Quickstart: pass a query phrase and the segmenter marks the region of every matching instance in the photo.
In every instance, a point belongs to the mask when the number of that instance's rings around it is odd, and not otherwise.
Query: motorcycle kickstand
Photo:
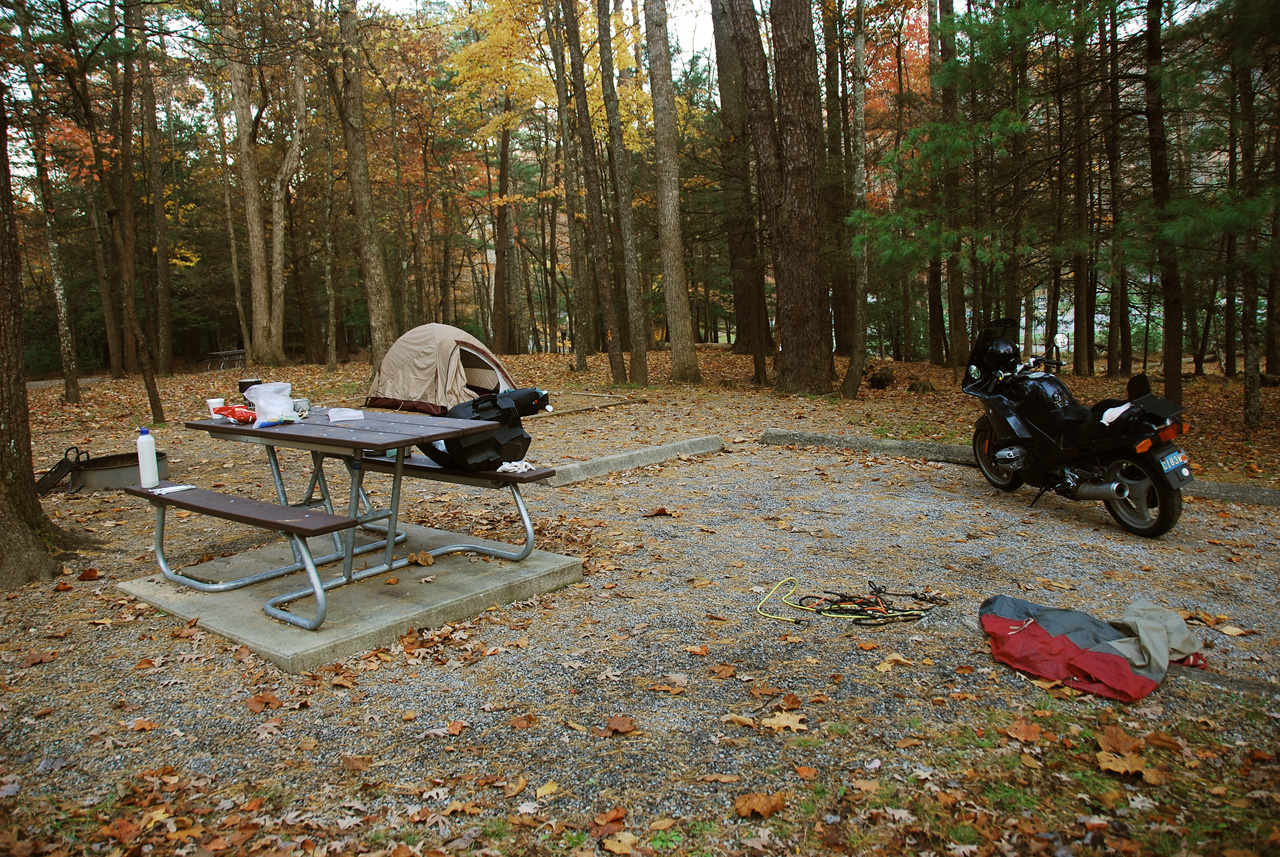
[[[1030,504],[1030,508],[1034,508],[1036,504],[1047,492],[1052,489],[1049,487],[1042,487]]]

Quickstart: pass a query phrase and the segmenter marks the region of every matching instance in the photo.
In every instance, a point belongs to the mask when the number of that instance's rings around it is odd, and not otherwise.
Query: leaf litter
[[[149,512],[117,495],[48,495],[44,508],[62,525],[97,532],[104,544],[70,557],[57,583],[27,587],[0,604],[0,850],[96,853],[118,849],[296,854],[595,853],[828,853],[832,850],[961,853],[1071,848],[1128,854],[1171,837],[1200,849],[1261,853],[1279,846],[1278,815],[1275,576],[1263,557],[1278,545],[1269,510],[1196,499],[1173,534],[1148,544],[1119,533],[1100,506],[993,493],[972,470],[848,449],[784,448],[756,444],[762,427],[965,441],[972,408],[946,409],[943,398],[879,390],[854,403],[780,396],[750,387],[750,360],[704,352],[707,386],[608,392],[624,405],[530,420],[533,460],[552,465],[704,434],[726,438],[726,453],[657,464],[558,489],[528,489],[540,546],[583,559],[585,584],[439,628],[409,629],[396,644],[292,677],[235,646],[120,595],[111,582],[152,572]],[[990,662],[975,621],[979,600],[1000,591],[1114,618],[1128,599],[1145,594],[1185,613],[1208,644],[1209,674],[1173,673],[1151,698],[1126,708],[1011,672]],[[799,632],[752,612],[762,593],[790,573],[813,591],[862,592],[869,581],[907,592],[933,586],[951,601],[919,623],[860,629],[826,618]],[[235,381],[229,372],[161,379],[173,423],[157,431],[184,479],[271,492],[257,451],[217,445],[179,426]],[[56,459],[69,442],[102,454],[127,446],[146,409],[138,383],[86,384],[86,404],[73,408],[33,394],[36,461]],[[426,484],[405,502],[415,521],[499,538],[520,536],[503,504],[447,492]],[[194,515],[174,525],[173,558],[180,566],[247,549],[265,541]],[[277,373],[319,404],[358,404],[363,370],[293,367]],[[579,377],[551,358],[510,358],[516,377],[572,393],[606,391],[601,365]],[[623,827],[596,838],[591,823],[621,808]],[[287,479],[301,479],[303,461],[285,459]]]

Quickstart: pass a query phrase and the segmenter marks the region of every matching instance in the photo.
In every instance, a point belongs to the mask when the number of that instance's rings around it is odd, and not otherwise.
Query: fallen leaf
[[[1259,633],[1255,630],[1247,630],[1231,625],[1221,625],[1216,630],[1233,637],[1238,637],[1256,634]]]
[[[100,573],[98,569],[94,568],[88,568],[79,575],[77,579],[81,581],[94,581],[100,579]]]
[[[1033,744],[1040,740],[1042,731],[1039,725],[1020,717],[1005,730],[1007,736],[1023,743]]]
[[[799,778],[806,781],[811,781],[817,778],[819,772],[814,768],[806,766],[796,766],[795,770]]]
[[[268,708],[275,709],[281,707],[282,703],[271,691],[264,691],[256,695],[247,699],[246,702],[247,707],[254,713],[260,713]]]
[[[732,783],[741,781],[741,776],[730,774],[707,774],[698,778],[703,782],[728,783]]]
[[[555,781],[550,781],[536,789],[535,794],[536,798],[541,799],[548,796],[553,795],[558,792],[558,783]]]
[[[610,853],[621,855],[629,855],[633,853],[633,846],[637,844],[639,840],[637,836],[627,831],[620,831],[615,836],[604,839],[602,843],[603,848]]]
[[[1128,735],[1123,728],[1113,725],[1107,725],[1097,739],[1100,750],[1121,755],[1135,754],[1145,747],[1143,739]]]
[[[613,834],[621,830],[625,827],[624,819],[626,815],[625,807],[618,806],[597,815],[588,823],[588,831],[593,838],[600,839]]]
[[[527,779],[522,776],[517,776],[507,780],[503,788],[504,796],[510,798],[517,796],[527,787]]]
[[[1101,751],[1095,754],[1100,770],[1124,774],[1141,773],[1145,767],[1145,762],[1141,757],[1133,754],[1120,755],[1105,751]]]
[[[1044,766],[1029,753],[1023,753],[1021,756],[1021,762],[1022,766],[1032,769],[1040,769]]]
[[[771,795],[763,793],[750,793],[739,796],[735,801],[735,812],[739,817],[748,818],[754,815],[767,819],[784,808],[786,804],[786,792],[778,792]]]
[[[787,729],[793,732],[808,731],[808,727],[803,725],[807,717],[802,714],[780,712],[776,715],[761,720],[761,725],[779,731]]]
[[[721,719],[722,722],[728,722],[740,726],[751,728],[755,728],[756,724],[752,718],[737,714],[731,713],[724,715]]]
[[[916,746],[921,746],[924,742],[916,738],[908,737],[895,742],[894,746],[899,749],[905,749]]]
[[[453,736],[458,736],[463,730],[469,726],[469,723],[462,721],[451,721],[446,727],[449,734]]]
[[[354,755],[340,754],[340,758],[343,766],[346,770],[353,772],[359,772],[367,770],[372,763],[372,757],[365,755]]]

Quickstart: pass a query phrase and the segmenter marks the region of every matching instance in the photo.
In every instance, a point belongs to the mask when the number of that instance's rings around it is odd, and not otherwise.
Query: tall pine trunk
[[[600,73],[608,127],[608,146],[615,171],[614,186],[625,295],[627,304],[630,351],[630,381],[640,386],[648,386],[648,348],[645,321],[647,315],[641,290],[634,218],[630,154],[625,145],[615,82],[609,0],[597,0],[598,43],[600,58]]]
[[[831,326],[829,305],[819,275],[817,197],[821,147],[821,123],[816,51],[809,5],[799,0],[778,0],[771,6],[777,90],[776,120],[760,33],[750,0],[730,0],[736,43],[743,66],[743,84],[757,159],[777,291],[780,349],[777,360],[777,385],[780,392],[829,394],[831,383]]]
[[[360,266],[370,326],[370,364],[376,368],[398,335],[395,328],[391,296],[376,233],[376,218],[368,163],[364,101],[363,70],[357,26],[355,0],[339,0],[339,21],[342,64],[340,84],[334,87],[338,95],[338,111],[347,151],[348,183],[351,192]]]
[[[1148,129],[1148,145],[1151,167],[1152,195],[1157,217],[1155,227],[1154,242],[1160,274],[1163,303],[1163,347],[1164,397],[1178,404],[1182,403],[1182,365],[1183,299],[1177,248],[1165,233],[1165,227],[1172,215],[1171,185],[1168,158],[1168,137],[1165,123],[1162,81],[1164,76],[1162,34],[1163,0],[1147,0],[1146,11],[1144,94]]]
[[[698,383],[701,379],[694,342],[688,287],[685,274],[683,238],[681,224],[678,149],[675,94],[672,80],[665,0],[645,0],[644,9],[649,60],[649,73],[654,112],[658,229],[668,333],[671,345],[672,380],[681,383]]]
[[[627,382],[626,366],[622,354],[618,323],[613,291],[613,283],[608,264],[608,250],[607,231],[602,204],[603,184],[587,93],[582,45],[579,30],[575,0],[562,0],[562,5],[565,39],[570,58],[573,97],[586,193],[587,220],[594,246],[592,254],[598,294],[605,327],[605,338],[613,384],[622,384]],[[585,330],[590,331],[590,319]]]
[[[712,0],[712,18],[721,116],[720,147],[724,206],[723,225],[728,243],[729,268],[733,286],[733,303],[738,326],[734,350],[738,353],[749,353],[753,355],[754,379],[755,384],[767,384],[767,355],[770,345],[764,275],[765,263],[759,247],[752,187],[750,142],[746,109],[743,99],[741,62],[734,41],[727,0]]]
[[[8,148],[8,88],[0,82],[0,428],[6,441],[0,445],[0,468],[6,477],[0,481],[0,524],[6,535],[5,551],[0,551],[0,589],[12,590],[30,581],[49,580],[59,567],[50,557],[41,534],[50,532],[51,526],[40,505],[34,484],[23,341],[23,295],[19,235],[13,196]]]

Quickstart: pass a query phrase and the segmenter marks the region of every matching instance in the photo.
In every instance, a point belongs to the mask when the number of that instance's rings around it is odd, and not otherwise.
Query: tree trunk
[[[1115,9],[1111,9],[1108,16],[1110,31],[1106,39],[1108,112],[1104,141],[1108,167],[1108,186],[1110,194],[1111,227],[1108,275],[1110,290],[1110,304],[1107,376],[1113,378],[1126,377],[1132,374],[1132,351],[1129,296],[1127,267],[1123,247],[1125,236],[1125,199],[1119,143],[1121,129],[1119,47],[1117,14]]]
[[[227,63],[235,122],[239,170],[246,222],[246,236],[249,259],[251,340],[246,343],[246,360],[255,364],[261,362],[271,365],[270,342],[270,292],[262,193],[258,167],[256,131],[251,110],[250,93],[251,82],[243,35],[234,23],[237,12],[235,0],[221,0],[221,10],[226,20],[223,31],[227,46]]]
[[[331,115],[326,101],[324,113],[324,154],[325,174],[323,178],[323,274],[326,303],[326,317],[325,356],[326,366],[329,371],[336,369],[338,332],[337,327],[337,299],[333,273],[335,250],[333,237],[334,232],[335,167],[333,147]]]
[[[649,54],[649,75],[654,109],[657,214],[663,285],[671,353],[672,380],[678,383],[700,383],[701,377],[693,337],[688,286],[686,281],[680,207],[679,169],[675,95],[672,80],[665,0],[644,0],[646,42]]]
[[[361,272],[370,325],[370,365],[379,367],[383,357],[397,337],[390,292],[376,235],[376,216],[368,167],[362,62],[358,38],[355,0],[339,0],[339,21],[342,58],[341,81],[335,81],[336,70],[331,72],[331,84],[338,96],[337,105],[347,151],[348,182],[351,192]]]
[[[627,383],[626,365],[623,359],[611,277],[608,265],[608,246],[602,201],[603,186],[587,94],[582,46],[579,32],[575,0],[561,0],[566,44],[570,57],[573,98],[577,122],[586,191],[588,222],[595,248],[592,254],[605,329],[606,346],[609,357],[612,383],[617,384]],[[591,323],[588,318],[586,330],[590,330]]]
[[[950,158],[944,168],[943,187],[946,226],[950,248],[946,261],[948,312],[951,340],[951,363],[955,379],[959,380],[965,371],[964,363],[969,352],[964,279],[962,261],[960,169],[954,158]],[[953,0],[939,0],[939,18],[941,23],[940,58],[944,66],[956,59]],[[953,80],[943,84],[941,96],[942,123],[955,128],[959,119],[957,86]]]
[[[511,263],[508,257],[510,244],[508,240],[510,209],[506,199],[509,192],[510,172],[510,127],[504,123],[499,136],[499,148],[497,202],[494,208],[494,259],[492,329],[492,343],[494,351],[499,354],[513,353],[513,328],[511,306]],[[510,96],[505,96],[502,114],[507,114],[510,109]]]
[[[720,152],[724,201],[723,225],[728,241],[728,261],[732,281],[735,316],[738,326],[734,349],[735,353],[749,353],[753,355],[754,384],[767,384],[767,355],[770,345],[765,294],[765,263],[758,244],[754,202],[752,194],[750,142],[746,109],[743,99],[742,68],[733,37],[732,24],[725,0],[712,0],[712,17],[721,112]]]
[[[1079,376],[1091,374],[1091,363],[1089,359],[1093,338],[1094,326],[1092,317],[1088,259],[1088,209],[1087,172],[1089,165],[1089,118],[1085,112],[1085,54],[1086,30],[1082,21],[1084,13],[1083,0],[1076,0],[1073,11],[1072,68],[1073,79],[1072,100],[1073,127],[1072,131],[1073,217],[1073,246],[1071,262],[1074,297],[1074,341],[1072,372]]]
[[[777,362],[777,384],[780,392],[831,393],[831,327],[829,305],[818,275],[817,200],[821,128],[816,52],[809,4],[792,0],[777,0],[771,8],[777,76],[778,106],[776,123],[764,53],[751,0],[729,1],[739,55],[743,64],[744,91],[758,164],[777,289],[780,350]]]
[[[625,145],[615,82],[610,13],[610,0],[597,0],[598,45],[600,56],[600,76],[608,126],[608,147],[615,170],[614,194],[619,232],[625,297],[627,306],[630,355],[630,382],[639,386],[648,386],[648,347],[645,322],[647,314],[641,286],[634,220],[630,154]],[[662,214],[658,225],[662,227]]]
[[[853,155],[853,192],[855,211],[865,215],[867,207],[865,92],[866,88],[865,33],[865,0],[856,0],[854,60],[854,104],[851,146]],[[859,392],[866,364],[867,301],[868,273],[865,218],[860,222],[855,239],[862,250],[856,257],[852,286],[853,309],[850,342],[850,359],[846,376],[843,381],[841,393],[845,398],[856,398]]]
[[[212,87],[214,106],[218,127],[217,131],[219,160],[223,191],[224,210],[229,245],[230,274],[233,287],[234,300],[241,336],[242,346],[245,350],[245,362],[251,364],[255,362],[252,352],[252,341],[251,330],[244,305],[238,258],[238,245],[235,233],[230,181],[225,142],[220,86],[215,82]]]
[[[1183,299],[1177,248],[1164,232],[1164,226],[1172,216],[1167,132],[1165,124],[1162,88],[1163,69],[1163,49],[1161,39],[1163,0],[1147,0],[1146,8],[1145,59],[1144,89],[1152,183],[1152,199],[1156,212],[1154,243],[1160,272],[1163,301],[1163,345],[1164,397],[1177,404],[1182,403],[1182,359]]]
[[[1251,222],[1244,231],[1243,264],[1241,274],[1241,343],[1244,364],[1243,407],[1244,422],[1250,429],[1258,429],[1262,424],[1263,412],[1261,407],[1259,344],[1257,319],[1259,290],[1258,275],[1254,260],[1258,247],[1258,229],[1256,223]],[[1258,192],[1256,150],[1255,90],[1253,80],[1253,63],[1247,58],[1238,60],[1237,82],[1239,87],[1241,192],[1243,200],[1247,203],[1255,199]]]
[[[286,203],[289,185],[299,166],[304,133],[306,112],[305,85],[301,70],[302,56],[297,54],[293,59],[291,74],[293,109],[290,125],[277,128],[277,138],[289,137],[289,141],[271,185],[272,233],[269,312],[270,316],[267,352],[259,357],[262,362],[277,366],[287,364],[283,341],[285,306],[284,294],[285,286]],[[299,16],[295,5],[294,16]]]
[[[55,305],[60,357],[64,386],[64,402],[77,405],[81,400],[79,385],[79,369],[69,311],[61,249],[56,223],[56,210],[47,163],[48,148],[44,110],[43,83],[34,66],[35,45],[30,32],[30,12],[22,0],[17,1],[15,9],[20,27],[21,45],[20,56],[26,82],[31,95],[30,117],[28,123],[31,136],[31,149],[36,175],[36,193],[48,256],[52,291]]]
[[[6,535],[5,549],[0,552],[0,590],[12,590],[30,581],[49,580],[57,571],[57,564],[50,557],[41,534],[51,534],[52,528],[40,505],[34,484],[24,358],[22,279],[18,228],[14,204],[8,150],[8,88],[0,83],[0,428],[6,441],[0,447],[0,524]]]
[[[843,356],[851,355],[857,325],[856,308],[858,301],[850,271],[849,188],[845,155],[847,141],[851,150],[857,151],[856,143],[844,139],[846,118],[841,96],[844,12],[842,0],[822,0],[818,3],[823,37],[823,79],[825,119],[825,149],[821,180],[822,214],[822,264],[824,277],[830,288],[831,311],[834,322],[835,354]]]
[[[579,219],[577,158],[571,126],[571,110],[568,79],[564,64],[564,52],[562,7],[547,0],[542,1],[554,66],[557,107],[558,131],[562,146],[564,165],[565,207],[570,255],[570,273],[572,280],[572,298],[569,316],[569,326],[574,357],[574,371],[584,372],[588,369],[587,356],[595,351],[590,333],[594,324],[595,308],[594,296],[585,262],[584,240]]]
[[[148,177],[151,192],[156,286],[155,324],[156,342],[156,368],[159,373],[167,376],[173,374],[172,284],[165,187],[163,165],[163,149],[157,116],[154,77],[150,64],[148,43],[144,36],[139,48],[140,77],[142,85],[142,110],[145,139],[147,143]]]
[[[120,197],[121,201],[113,223],[113,232],[120,274],[126,324],[133,336],[154,423],[164,423],[165,419],[155,375],[153,359],[139,321],[136,304],[136,242],[134,193],[133,126],[133,97],[135,77],[134,55],[126,54],[124,58],[120,103],[120,130],[118,162]],[[124,15],[126,40],[134,39],[141,30],[141,4],[136,1],[126,6]]]
[[[108,271],[105,243],[95,184],[86,183],[83,187],[85,206],[89,217],[95,267],[100,294],[100,303],[103,315],[104,336],[107,344],[110,376],[116,380],[124,379],[124,350],[121,327],[117,313],[118,307],[118,298],[113,278]]]

